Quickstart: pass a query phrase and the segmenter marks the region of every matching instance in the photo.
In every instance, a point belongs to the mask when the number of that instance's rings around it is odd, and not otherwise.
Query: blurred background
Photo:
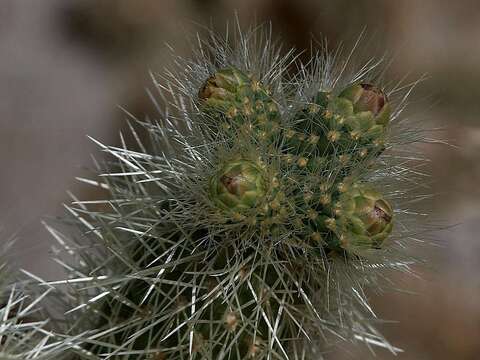
[[[438,194],[432,206],[444,225],[456,225],[433,235],[439,246],[427,252],[429,267],[419,270],[421,278],[397,279],[416,294],[389,294],[372,297],[372,301],[382,319],[400,321],[380,328],[396,346],[406,349],[397,359],[480,359],[480,242],[477,235],[480,231],[480,102],[477,98],[480,79],[480,2],[476,0],[407,0],[399,1],[369,0],[155,0],[85,0],[81,1],[41,0],[1,0],[0,12],[0,221],[6,234],[17,234],[19,239],[13,258],[18,266],[50,279],[55,278],[57,268],[48,261],[51,240],[40,222],[46,215],[62,215],[62,202],[68,202],[67,189],[84,199],[93,196],[90,189],[77,183],[73,178],[84,175],[96,149],[87,138],[87,134],[109,144],[118,144],[118,134],[125,126],[119,104],[140,117],[152,111],[144,89],[150,85],[148,73],[150,69],[161,72],[170,57],[164,43],[172,44],[180,55],[190,55],[184,35],[198,30],[198,24],[222,26],[237,10],[243,22],[270,20],[286,44],[300,50],[309,48],[311,36],[326,36],[333,47],[343,40],[350,44],[366,26],[368,35],[373,35],[376,47],[387,50],[396,58],[389,71],[390,77],[399,78],[406,74],[417,78],[426,73],[429,77],[420,87],[415,97],[424,101],[412,103],[412,109],[418,108],[418,120],[446,129],[440,136],[460,147],[428,146],[434,183],[432,192]],[[392,359],[392,355],[380,350],[375,356],[361,348],[346,347],[346,351],[331,353],[330,359]]]

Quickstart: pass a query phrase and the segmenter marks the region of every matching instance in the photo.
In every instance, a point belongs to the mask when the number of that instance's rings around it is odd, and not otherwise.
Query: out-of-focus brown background
[[[421,270],[422,279],[400,279],[417,294],[388,294],[371,298],[381,318],[401,321],[383,326],[383,331],[394,344],[406,350],[398,359],[480,359],[480,353],[480,207],[480,100],[480,2],[473,0],[413,0],[395,1],[373,0],[204,0],[162,1],[91,0],[75,1],[47,0],[2,0],[0,11],[0,222],[9,234],[17,232],[20,239],[14,254],[19,266],[49,278],[56,278],[55,268],[48,260],[51,240],[40,224],[41,216],[62,214],[61,202],[68,202],[67,189],[84,198],[90,197],[89,189],[76,183],[73,177],[82,175],[91,163],[90,156],[97,149],[86,139],[86,133],[110,145],[118,142],[118,133],[125,125],[122,113],[115,105],[121,105],[140,116],[150,109],[143,87],[149,86],[148,69],[160,71],[169,58],[164,43],[174,44],[180,54],[189,55],[184,35],[197,29],[195,23],[223,25],[237,9],[243,22],[272,20],[275,29],[288,45],[303,49],[309,47],[311,35],[326,35],[333,47],[342,40],[352,41],[365,26],[369,34],[375,34],[376,47],[386,49],[396,56],[389,75],[400,77],[408,73],[415,78],[427,73],[429,78],[420,88],[417,97],[425,101],[411,105],[419,107],[418,119],[447,129],[440,135],[461,147],[429,146],[434,185],[431,191],[438,194],[433,206],[437,216],[444,219],[443,224],[457,226],[434,235],[441,246],[426,254],[432,269]],[[350,355],[332,353],[331,359],[374,359],[370,352],[350,347]],[[378,351],[377,359],[392,359],[388,352]]]

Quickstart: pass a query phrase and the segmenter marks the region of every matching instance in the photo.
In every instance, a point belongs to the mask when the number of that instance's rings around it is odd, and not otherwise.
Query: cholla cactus
[[[411,186],[422,173],[408,169],[409,161],[422,161],[420,155],[411,156],[412,142],[423,140],[421,131],[406,128],[399,117],[411,88],[383,89],[374,74],[379,63],[368,62],[358,73],[348,77],[348,64],[324,50],[313,56],[311,70],[299,65],[299,73],[291,76],[287,70],[295,60],[292,51],[282,56],[269,37],[259,29],[239,34],[233,46],[211,34],[210,42],[200,41],[193,60],[175,59],[179,66],[166,77],[154,77],[156,87],[163,99],[173,99],[152,123],[137,121],[131,128],[138,148],[98,145],[113,158],[103,166],[98,165],[99,177],[83,181],[108,191],[106,200],[77,201],[67,208],[80,233],[64,232],[47,227],[65,251],[57,257],[69,275],[68,280],[52,282],[48,286],[69,284],[56,290],[73,306],[68,312],[72,323],[65,336],[76,359],[319,359],[326,342],[336,339],[365,342],[398,352],[375,330],[364,287],[379,289],[388,269],[408,272],[413,259],[403,251],[412,233],[403,224],[419,216],[409,207]],[[140,139],[134,126],[144,127],[150,137],[148,143]]]

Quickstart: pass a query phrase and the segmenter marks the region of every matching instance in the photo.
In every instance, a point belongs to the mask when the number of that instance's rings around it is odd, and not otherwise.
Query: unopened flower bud
[[[353,251],[380,248],[383,243],[392,231],[393,210],[390,204],[385,200],[381,194],[369,186],[362,184],[356,184],[341,195],[338,204],[340,211],[337,217],[337,222],[338,226],[335,235],[337,239],[332,241],[333,246],[338,246],[347,251]]]
[[[217,71],[215,74],[208,78],[199,91],[199,98],[207,102],[215,103],[217,101],[227,101],[233,98],[240,87],[250,82],[249,78],[239,70],[232,68],[228,68]]]
[[[241,159],[226,163],[217,174],[212,177],[210,183],[210,196],[215,202],[223,207],[234,211],[238,211],[255,207],[260,199],[265,195],[266,190],[264,169],[256,163],[249,160]]]
[[[347,99],[351,101],[353,105],[354,113],[370,111],[374,117],[377,124],[386,126],[388,124],[390,116],[390,107],[388,99],[385,93],[380,89],[374,85],[366,83],[361,83],[359,84],[355,84],[342,91],[339,97]]]

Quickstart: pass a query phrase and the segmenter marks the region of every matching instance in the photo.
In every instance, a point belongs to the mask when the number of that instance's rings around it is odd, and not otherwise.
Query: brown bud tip
[[[228,97],[228,91],[222,87],[222,84],[217,75],[213,75],[208,78],[200,89],[198,95],[199,99],[206,100],[210,98],[217,98],[222,99]]]
[[[327,135],[328,140],[333,143],[333,142],[337,142],[340,138],[340,133],[338,131],[332,130],[333,131],[329,131]]]
[[[367,83],[361,83],[350,86],[341,92],[340,97],[347,99],[351,101],[355,112],[359,112],[370,111],[376,119],[377,124],[387,125],[390,115],[390,111],[389,102],[386,94],[377,86]]]
[[[391,223],[393,215],[393,210],[388,202],[382,199],[380,199],[375,202],[373,209],[369,215],[371,222],[371,226],[367,230],[370,235],[375,235],[383,231],[387,225]]]
[[[377,87],[373,85],[365,83],[360,84],[360,85],[364,91],[358,100],[356,107],[360,110],[371,111],[376,117],[384,107],[388,100],[386,95]]]
[[[237,90],[239,86],[246,84],[250,81],[247,76],[237,69],[231,68],[226,68],[218,71],[207,79],[199,90],[198,97],[203,100],[207,100],[212,98],[224,100],[231,96]]]
[[[246,190],[243,185],[248,180],[240,173],[231,173],[229,174],[224,175],[220,178],[220,182],[222,183],[229,193],[235,195],[240,196],[244,194]]]
[[[308,163],[308,159],[304,158],[305,157],[300,157],[297,161],[298,166],[302,168],[306,167]]]

